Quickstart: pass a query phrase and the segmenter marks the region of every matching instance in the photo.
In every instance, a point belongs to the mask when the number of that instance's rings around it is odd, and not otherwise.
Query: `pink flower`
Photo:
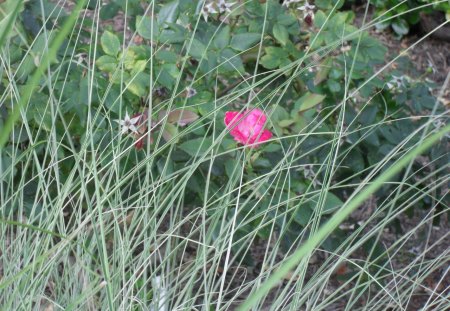
[[[226,112],[224,120],[225,124],[236,141],[245,145],[251,145],[252,148],[257,147],[259,144],[268,140],[272,137],[272,133],[269,130],[263,129],[267,118],[263,111],[259,109],[254,109],[252,110],[247,110],[243,113],[236,111],[232,111]]]

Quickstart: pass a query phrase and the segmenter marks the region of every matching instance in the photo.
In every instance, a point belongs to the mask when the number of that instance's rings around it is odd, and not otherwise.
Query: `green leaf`
[[[230,39],[230,28],[227,24],[227,26],[223,27],[217,34],[213,41],[214,46],[218,48],[218,49],[222,49],[226,47],[229,43]]]
[[[149,40],[153,40],[157,37],[158,31],[158,27],[156,27],[156,22],[151,19],[150,17],[146,16],[137,16],[136,21],[136,29],[139,35],[144,38]]]
[[[177,0],[178,1],[173,1],[168,3],[163,6],[159,12],[158,17],[158,24],[162,27],[166,28],[168,23],[173,23],[177,20],[178,14],[178,9],[179,1]]]
[[[120,6],[117,4],[113,2],[112,2],[105,5],[105,4],[102,5],[100,13],[100,18],[103,20],[110,19],[117,15],[117,13],[120,9]]]
[[[221,52],[219,61],[221,62],[220,69],[227,72],[237,72],[235,71],[241,72],[241,73],[245,71],[243,65],[242,61],[240,56],[228,48],[229,49],[225,49]]]
[[[113,56],[117,56],[120,50],[120,42],[118,37],[114,34],[108,31],[105,31],[101,37],[101,44],[103,49],[106,54]]]
[[[268,69],[274,69],[280,66],[290,63],[290,61],[288,58],[288,52],[281,48],[277,47],[268,47],[266,48],[265,49],[266,55],[263,56],[260,61],[261,65]]]
[[[281,150],[281,145],[278,143],[268,143],[270,144],[265,144],[263,148],[262,149],[263,152],[277,152]]]
[[[145,60],[137,60],[133,65],[132,69],[130,73],[132,75],[134,75],[145,70],[147,65],[147,61]]]
[[[314,24],[317,28],[321,28],[325,22],[327,18],[327,15],[322,11],[320,10],[316,12],[314,18]]]
[[[172,51],[166,50],[160,50],[156,52],[155,57],[158,61],[161,61],[167,63],[176,63],[177,61],[178,55]]]
[[[140,97],[143,97],[147,95],[147,87],[149,83],[149,75],[142,72],[141,72],[134,76],[133,76],[128,85],[128,90],[132,92],[134,94]]]
[[[332,59],[331,57],[328,57],[320,64],[319,69],[314,79],[314,85],[318,85],[319,84],[327,78],[329,73],[331,69]]]
[[[313,212],[309,206],[307,205],[309,204],[304,204],[300,206],[299,206],[294,213],[294,220],[299,224],[304,227],[306,227],[310,220],[313,214]]]
[[[162,65],[163,70],[165,70],[169,75],[175,79],[179,77],[180,72],[178,68],[175,64],[169,64],[171,63]]]
[[[164,64],[161,66],[161,70],[158,75],[157,77],[157,81],[162,85],[168,88],[172,88],[172,87],[175,82],[175,81],[180,73],[178,68],[175,64],[167,63],[169,64]]]
[[[268,159],[259,157],[253,163],[253,165],[254,167],[267,168],[273,167],[273,165]]]
[[[284,14],[279,14],[277,17],[277,23],[279,24],[287,27],[292,25],[294,24],[298,24],[297,18],[293,15],[292,14],[288,14],[282,13]]]
[[[409,26],[407,22],[403,19],[399,19],[392,22],[392,27],[395,32],[399,35],[402,36],[408,34],[409,30]]]
[[[288,119],[284,119],[286,120],[281,120],[278,124],[279,126],[283,128],[291,126],[295,121],[296,120]]]
[[[114,57],[107,55],[103,55],[97,59],[96,63],[99,69],[106,72],[111,73],[115,71],[117,66],[117,59]]]
[[[282,60],[287,58],[289,53],[282,48],[278,47],[268,47],[264,49],[267,54],[271,54],[275,56],[280,58]]]
[[[206,46],[201,42],[197,39],[194,38],[188,52],[189,55],[199,60],[203,59],[201,58],[207,59],[206,52]]]
[[[24,6],[23,2],[17,0],[15,1],[8,1],[0,6],[0,48],[2,48],[5,41],[8,36],[14,34],[14,27],[15,21],[20,11],[22,11]],[[15,4],[15,6],[12,5]]]
[[[170,123],[166,123],[162,132],[162,136],[167,143],[169,141],[178,135],[178,128],[174,125]],[[178,141],[178,137],[175,141],[176,142]]]
[[[330,79],[328,80],[327,81],[327,85],[330,91],[336,93],[340,91],[341,90],[341,86],[340,83],[335,80],[331,79]]]
[[[373,124],[375,121],[378,110],[378,106],[374,105],[368,105],[362,111],[359,117],[360,122],[364,125],[368,125],[366,126]]]
[[[317,0],[313,3],[319,8],[322,9],[330,10],[334,7],[336,6],[336,11],[337,10],[339,10],[343,5],[345,1],[343,0],[339,0],[339,3],[336,5],[337,0],[332,1],[328,0]]]
[[[237,34],[232,37],[230,45],[234,50],[240,51],[244,51],[248,49],[253,46],[261,40],[261,34],[255,33],[240,33],[242,34]]]
[[[295,110],[299,113],[308,110],[322,102],[323,100],[326,96],[324,95],[319,94],[315,94],[308,92],[295,102]]]
[[[330,192],[328,192],[326,196],[322,212],[325,214],[331,213],[336,210],[342,207],[343,203],[337,196]]]
[[[198,138],[187,141],[183,143],[179,146],[181,150],[186,151],[184,152],[188,153],[191,157],[200,156],[206,153],[212,144],[212,139],[211,137],[205,138],[201,137],[203,138]]]
[[[238,311],[249,310],[265,297],[270,291],[274,287],[293,269],[297,267],[303,258],[311,253],[355,210],[360,206],[374,193],[383,186],[419,155],[431,147],[446,134],[450,132],[450,125],[439,132],[427,138],[418,146],[403,156],[391,167],[380,175],[365,187],[358,188],[357,193],[346,202],[345,206],[336,213],[311,236],[289,257],[280,265],[273,275],[268,278],[257,290],[247,297],[243,304],[239,305]]]
[[[289,40],[289,36],[288,31],[285,26],[282,25],[278,23],[274,25],[273,30],[273,34],[276,40],[282,44],[282,45],[286,45]]]
[[[271,54],[267,54],[262,57],[261,56],[260,62],[262,66],[268,69],[274,69],[278,67],[280,65],[281,61],[276,55]]]
[[[174,24],[170,24],[167,28],[162,31],[159,37],[159,41],[163,43],[167,43],[171,44],[178,43],[184,43],[185,41],[186,36],[187,32],[187,29],[180,25]]]

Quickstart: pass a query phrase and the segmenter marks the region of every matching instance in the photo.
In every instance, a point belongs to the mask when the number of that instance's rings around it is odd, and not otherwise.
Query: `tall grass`
[[[448,279],[449,248],[436,255],[433,250],[448,242],[448,230],[437,240],[432,240],[433,220],[450,212],[443,196],[439,191],[448,181],[448,167],[434,168],[430,162],[418,180],[411,170],[414,159],[450,132],[449,125],[437,132],[432,127],[433,121],[443,117],[434,110],[425,117],[428,121],[396,146],[384,159],[364,172],[365,180],[354,185],[351,178],[332,184],[333,176],[348,154],[340,148],[340,141],[349,135],[342,123],[347,102],[359,90],[351,90],[346,82],[346,95],[327,116],[338,115],[338,122],[333,130],[325,132],[318,128],[329,120],[323,119],[292,137],[275,136],[274,141],[290,140],[290,146],[282,149],[282,159],[268,173],[249,180],[244,178],[245,164],[253,154],[240,147],[230,150],[238,155],[233,176],[223,185],[219,196],[210,185],[213,164],[222,154],[218,147],[228,132],[216,133],[220,119],[214,117],[222,107],[231,106],[238,98],[249,98],[248,104],[267,108],[282,105],[280,98],[297,76],[304,73],[303,61],[316,55],[328,55],[340,47],[347,38],[320,50],[309,50],[305,56],[287,67],[262,74],[255,70],[252,77],[242,77],[242,84],[224,94],[216,94],[214,110],[183,130],[169,142],[153,150],[134,167],[127,169],[123,167],[133,146],[121,137],[109,116],[108,94],[101,94],[100,109],[88,113],[88,130],[81,146],[76,147],[68,124],[64,121],[61,99],[53,90],[57,75],[70,79],[63,66],[49,66],[67,33],[77,42],[81,40],[72,23],[83,23],[85,13],[74,8],[72,17],[58,30],[41,28],[47,40],[43,61],[25,89],[18,87],[16,72],[10,66],[7,33],[13,30],[16,11],[12,12],[6,32],[1,35],[0,71],[7,85],[0,97],[0,107],[14,106],[0,134],[0,155],[12,154],[12,164],[0,159],[0,310],[7,310],[252,310],[406,310],[418,292],[427,297],[423,310],[449,310],[450,306],[448,291],[439,290]],[[312,135],[325,137],[329,153],[324,163],[309,163],[326,176],[321,187],[285,198],[267,193],[268,183],[281,191],[290,187],[292,171],[303,168],[296,162],[306,156],[298,148]],[[169,171],[170,162],[154,163],[158,155],[176,149],[176,141],[204,126],[213,131],[215,137],[207,151],[192,158],[182,170]],[[353,211],[362,206],[384,185],[393,186],[392,194],[385,201],[378,201],[372,213],[332,252],[326,251],[321,244]],[[428,210],[420,214],[420,221],[401,234],[378,255],[369,246],[369,255],[361,255],[361,248],[381,240],[388,227],[427,195],[433,199]],[[287,253],[281,249],[281,242],[292,220],[289,213],[297,209],[312,194],[318,195],[317,212]],[[46,113],[51,117],[53,126],[44,140],[41,134],[49,129],[30,129],[26,115],[33,103],[33,94],[41,82],[50,94]],[[187,206],[183,200],[190,191],[187,186],[193,174],[201,164],[209,166],[202,201],[198,206]],[[321,212],[328,189],[353,189],[344,205],[325,223]],[[92,26],[91,49],[84,64],[89,78],[89,99],[97,92],[94,78],[95,50],[101,33],[97,18]],[[97,126],[102,118],[117,135],[107,145],[113,148],[103,150],[95,140],[96,135],[103,135]],[[241,255],[256,250],[262,253],[259,271],[252,271]],[[11,135],[23,135],[31,143],[24,152],[17,143],[8,149],[4,147]],[[351,267],[354,273],[349,279],[338,282],[336,272],[343,265]],[[352,37],[359,38],[361,31],[389,18],[381,16],[377,20],[365,23]],[[66,136],[57,140],[55,124],[58,119],[65,126]],[[73,158],[75,164],[69,174],[61,171],[61,163]],[[252,231],[237,235],[238,231],[256,219],[261,221]],[[65,50],[63,62],[76,62],[75,51]],[[274,87],[270,82],[292,72],[284,85]],[[262,241],[256,236],[260,229],[269,230],[269,240]],[[270,196],[270,205],[265,209],[259,208],[260,198]],[[424,235],[415,254],[408,248],[417,241],[417,235]],[[366,81],[381,75],[393,63],[394,59]],[[425,281],[439,272],[440,279],[431,285]],[[261,88],[274,88],[266,98],[261,96]],[[353,63],[348,63],[346,81],[351,79]],[[35,198],[31,204],[23,199],[31,192]],[[24,173],[22,178],[12,176],[15,168]],[[57,187],[57,196],[48,194],[49,187]],[[152,168],[160,164],[162,173],[155,175]],[[127,86],[112,105],[122,105],[121,97]],[[150,103],[150,110],[157,111],[162,107]],[[419,136],[419,142],[412,145],[407,142]],[[150,90],[158,77],[152,77],[149,83]],[[57,151],[65,148],[66,156],[61,157]],[[445,210],[434,209],[439,204],[445,204]],[[448,76],[441,89],[448,89]],[[156,3],[151,2],[147,10],[152,11]],[[169,105],[179,94],[171,94]],[[426,189],[418,187],[422,184],[430,184]],[[375,130],[380,123],[371,125]]]

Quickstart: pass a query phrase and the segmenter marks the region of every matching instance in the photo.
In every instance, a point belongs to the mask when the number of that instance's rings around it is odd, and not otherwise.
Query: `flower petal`
[[[258,142],[264,142],[272,138],[273,134],[268,130],[264,130],[258,139]]]
[[[138,131],[136,127],[136,125],[135,127],[132,123],[131,126],[130,124],[128,128],[131,132],[136,133],[138,133]]]
[[[135,124],[140,120],[141,116],[142,115],[137,115],[139,116],[134,117],[131,119],[130,120],[130,124],[134,125]]]
[[[242,118],[242,114],[237,111],[229,111],[225,113],[224,123],[228,128],[231,127],[238,121]]]

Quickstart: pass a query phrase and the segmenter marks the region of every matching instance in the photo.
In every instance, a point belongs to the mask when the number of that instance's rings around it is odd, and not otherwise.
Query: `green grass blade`
[[[358,207],[375,192],[394,176],[402,170],[413,159],[431,147],[447,133],[450,132],[450,124],[440,131],[427,138],[422,144],[416,147],[402,158],[388,170],[383,173],[368,186],[349,201],[322,227],[309,239],[290,257],[285,262],[271,277],[238,308],[239,311],[249,310],[262,298],[307,255],[311,252]]]
[[[80,0],[77,4],[72,13],[57,35],[49,48],[48,53],[44,55],[42,60],[39,66],[33,74],[17,104],[13,106],[12,112],[6,121],[4,126],[0,131],[0,151],[4,147],[13,128],[20,115],[20,111],[25,108],[35,88],[38,84],[41,77],[44,73],[49,63],[56,59],[57,52],[66,37],[73,28],[78,17],[79,13],[84,6],[86,0]],[[19,5],[15,8],[18,10]],[[2,43],[1,39],[0,43]]]

